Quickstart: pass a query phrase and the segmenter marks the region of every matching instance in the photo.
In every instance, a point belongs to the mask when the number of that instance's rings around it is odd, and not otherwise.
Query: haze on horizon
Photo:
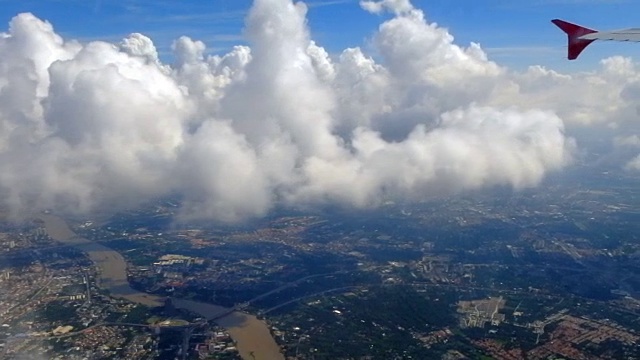
[[[98,209],[121,209],[173,193],[183,198],[182,217],[234,221],[265,215],[276,206],[333,204],[358,208],[372,208],[388,200],[420,200],[431,196],[504,185],[519,189],[536,186],[550,173],[562,171],[576,161],[589,145],[588,139],[595,135],[611,144],[620,161],[628,171],[640,170],[640,141],[638,124],[640,85],[639,65],[630,58],[614,56],[602,60],[600,68],[587,72],[564,74],[535,64],[520,72],[493,61],[479,44],[458,45],[450,32],[428,18],[428,9],[417,9],[407,0],[360,1],[362,11],[389,14],[372,33],[373,51],[349,47],[334,57],[313,41],[306,19],[307,5],[289,0],[256,0],[247,16],[245,33],[249,46],[238,45],[225,55],[207,55],[204,42],[181,36],[172,45],[175,62],[163,64],[151,39],[135,32],[118,43],[95,41],[82,43],[59,36],[54,25],[29,13],[16,14],[0,38],[0,187],[2,204],[17,214],[43,209],[87,214]]]

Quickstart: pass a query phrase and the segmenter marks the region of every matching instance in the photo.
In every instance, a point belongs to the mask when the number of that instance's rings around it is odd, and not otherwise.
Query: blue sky
[[[456,39],[456,43],[464,46],[477,41],[489,54],[491,59],[514,68],[523,68],[529,65],[538,64],[565,71],[589,69],[595,67],[602,58],[613,55],[635,56],[640,50],[640,45],[621,43],[600,43],[592,45],[576,62],[565,61],[565,36],[548,21],[557,17],[598,29],[610,29],[640,26],[640,2],[628,0],[415,0],[412,4],[425,11],[428,19],[449,29]],[[171,61],[169,48],[172,41],[183,34],[205,42],[212,52],[224,52],[232,46],[243,42],[242,36],[243,20],[251,4],[251,0],[155,0],[41,0],[1,1],[0,18],[5,29],[10,18],[21,12],[30,12],[53,23],[56,30],[66,38],[73,38],[85,41],[97,39],[111,41],[117,41],[131,32],[140,32],[154,39],[164,61]],[[336,53],[347,47],[358,46],[367,47],[367,42],[377,27],[387,17],[369,14],[360,9],[357,0],[310,0],[309,21],[314,39],[332,53]]]

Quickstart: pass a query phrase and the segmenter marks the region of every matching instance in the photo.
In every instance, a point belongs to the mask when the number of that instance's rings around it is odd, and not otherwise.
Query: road
[[[308,298],[312,298],[318,296],[322,296],[326,294],[331,293],[346,291],[362,288],[362,286],[349,286],[345,287],[335,288],[303,296],[290,300],[260,312],[261,316],[289,304],[297,302]]]

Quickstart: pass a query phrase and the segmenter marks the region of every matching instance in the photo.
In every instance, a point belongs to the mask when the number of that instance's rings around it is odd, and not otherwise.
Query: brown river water
[[[57,216],[47,214],[38,216],[44,223],[45,229],[51,238],[62,243],[73,246],[86,253],[97,266],[99,273],[98,283],[100,287],[109,290],[112,296],[153,307],[163,305],[165,298],[140,292],[130,287],[127,280],[126,263],[123,257],[114,250],[79,236],[70,229],[65,220]],[[236,311],[214,321],[225,328],[237,344],[238,350],[243,359],[254,360],[284,360],[284,357],[265,323],[254,316],[246,313]],[[175,306],[196,313],[205,318],[210,319],[216,318],[220,314],[230,310],[221,306],[188,300],[172,299]]]

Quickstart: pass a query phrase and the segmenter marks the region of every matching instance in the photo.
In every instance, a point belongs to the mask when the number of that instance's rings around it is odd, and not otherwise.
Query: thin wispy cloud
[[[193,12],[195,13],[189,13],[166,15],[153,14],[145,16],[140,19],[143,22],[167,23],[186,22],[194,22],[194,21],[210,23],[233,22],[240,20],[246,15],[246,11],[235,10],[233,11],[226,11],[203,13]]]
[[[352,4],[356,4],[359,0],[328,0],[324,1],[320,0],[315,0],[317,1],[306,1],[304,2],[309,8],[320,7],[328,6],[341,5],[352,3]]]
[[[553,54],[555,55],[560,54],[564,55],[566,51],[565,47],[534,46],[533,46],[507,46],[503,47],[488,47],[484,49],[488,54],[498,56],[517,56],[537,54],[537,55],[544,54]]]

